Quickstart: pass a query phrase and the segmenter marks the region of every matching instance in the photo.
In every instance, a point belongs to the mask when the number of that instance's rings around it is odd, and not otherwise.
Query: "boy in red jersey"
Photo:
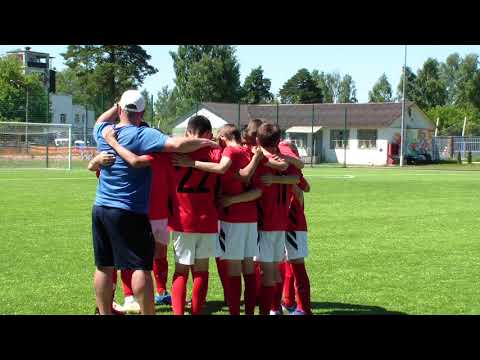
[[[252,187],[248,183],[259,163],[264,159],[266,166],[285,170],[288,166],[285,162],[269,161],[263,158],[263,153],[260,149],[253,154],[249,148],[242,146],[240,132],[233,124],[227,124],[218,130],[219,145],[224,149],[219,163],[204,162],[191,160],[188,156],[176,156],[175,165],[193,167],[204,171],[222,174],[221,181],[221,190],[222,196],[219,213],[220,223],[220,234],[217,244],[217,254],[221,262],[226,261],[227,271],[225,290],[230,314],[235,315],[240,315],[241,281],[241,274],[243,273],[245,284],[245,314],[253,316],[256,299],[256,288],[253,258],[258,254],[257,237],[257,214],[255,200],[261,196],[261,190]]]
[[[171,166],[169,175],[175,187],[171,187],[172,199],[172,212],[169,217],[169,227],[172,231],[175,253],[175,272],[172,285],[172,299],[173,311],[175,315],[183,315],[185,311],[186,293],[186,286],[190,269],[192,269],[193,279],[192,299],[191,310],[192,315],[199,315],[205,302],[208,289],[209,267],[209,258],[215,256],[215,244],[218,233],[218,216],[215,203],[219,185],[219,178],[214,174],[191,168],[175,167]],[[191,118],[188,123],[186,137],[212,139],[212,128],[209,120],[203,116],[198,115]],[[221,157],[221,149],[205,149],[188,154],[192,159],[207,162],[219,162]]]
[[[254,184],[262,189],[262,196],[258,202],[258,235],[259,255],[256,259],[260,264],[262,271],[262,285],[260,299],[260,315],[268,315],[271,309],[274,297],[274,291],[277,283],[282,283],[280,274],[278,270],[278,264],[284,260],[285,254],[285,234],[288,222],[288,200],[292,193],[292,185],[297,184],[300,179],[291,164],[285,172],[274,171],[262,165],[258,167],[254,180]],[[257,143],[261,146],[266,157],[273,157],[279,154],[278,145],[280,141],[281,132],[278,126],[267,123],[263,123],[257,130]]]
[[[310,192],[310,186],[303,176],[301,170],[303,163],[300,159],[298,151],[295,145],[288,141],[283,141],[278,145],[283,157],[289,159],[291,163],[296,165],[296,171],[300,177],[300,181],[298,185],[293,186],[293,193],[290,199],[289,216],[289,224],[286,236],[286,256],[284,284],[283,290],[284,298],[284,304],[283,309],[292,315],[311,315],[310,296],[310,284],[304,261],[308,255],[307,236],[307,223],[305,218],[303,192]],[[279,304],[281,300],[271,309],[276,312],[280,312]],[[297,299],[297,307],[295,310],[295,294]]]

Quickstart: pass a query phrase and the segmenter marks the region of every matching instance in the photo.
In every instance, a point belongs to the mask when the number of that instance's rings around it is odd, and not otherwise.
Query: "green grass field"
[[[448,166],[441,171],[426,167],[400,169],[323,167],[304,170],[313,190],[306,197],[310,254],[307,263],[311,283],[313,312],[320,314],[480,314],[480,290],[477,285],[480,272],[480,243],[477,238],[480,231],[480,193],[477,189],[480,179],[480,171],[454,171],[460,167]],[[0,314],[93,314],[94,296],[92,285],[93,264],[91,232],[91,210],[96,184],[95,175],[78,168],[71,171],[49,170],[0,170],[0,205],[2,212],[0,219],[0,280],[2,292],[0,299]],[[227,314],[227,308],[221,307],[222,293],[214,262],[211,260],[211,276],[206,313]],[[159,307],[158,314],[170,314],[169,308]],[[169,283],[172,275],[172,249],[169,253],[170,266]],[[121,291],[117,291],[117,301],[123,301]],[[479,169],[474,166],[462,166],[461,169]]]

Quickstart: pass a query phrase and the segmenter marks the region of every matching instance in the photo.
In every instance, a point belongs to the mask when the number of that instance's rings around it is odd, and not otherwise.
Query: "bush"
[[[472,164],[472,153],[470,150],[467,154],[467,160],[468,164]]]
[[[458,164],[462,164],[462,161],[461,154],[459,151],[457,154],[457,162]]]

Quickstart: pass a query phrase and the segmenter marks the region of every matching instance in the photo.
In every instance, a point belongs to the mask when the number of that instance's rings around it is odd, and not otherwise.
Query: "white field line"
[[[54,178],[47,178],[49,177],[43,178],[0,178],[0,181],[46,181],[55,180],[53,181],[60,180],[96,180],[98,179],[95,176],[91,177],[74,177]]]

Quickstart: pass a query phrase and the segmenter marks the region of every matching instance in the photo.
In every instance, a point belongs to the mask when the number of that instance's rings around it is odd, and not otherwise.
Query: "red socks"
[[[192,315],[200,315],[206,300],[206,297],[208,289],[208,283],[209,271],[199,271],[193,273],[193,278],[192,301]]]
[[[153,268],[153,272],[155,279],[158,294],[162,294],[166,291],[167,287],[166,285],[167,281],[168,273],[168,263],[167,258],[155,258],[154,261]]]
[[[285,266],[285,277],[284,282],[283,293],[284,303],[286,307],[293,307],[295,304],[295,296],[294,277],[293,273],[292,266],[291,264],[287,262]]]
[[[262,285],[261,276],[261,267],[259,263],[255,261],[254,266],[255,271],[256,287],[256,294],[257,298],[256,302],[259,306],[260,302],[260,297]]]
[[[311,314],[310,293],[310,285],[304,262],[298,264],[291,264],[295,279],[296,290],[297,302],[298,300],[297,308],[302,311],[309,316]]]
[[[126,270],[121,270],[121,274],[122,284],[124,295],[125,297],[134,295],[133,292],[131,282],[132,284],[132,279],[133,271],[129,269],[124,269]]]
[[[243,275],[245,286],[244,295],[245,315],[254,315],[254,312],[256,304],[257,297],[257,293],[256,274],[252,272],[252,274]]]
[[[260,295],[260,315],[269,315],[269,312],[272,306],[272,302],[274,293],[275,286],[266,286],[262,285]]]
[[[229,276],[228,279],[227,303],[229,307],[230,315],[240,315],[240,308],[241,290],[242,286],[241,281],[241,276]]]
[[[227,289],[228,283],[228,272],[227,274],[228,268],[226,260],[222,260],[218,257],[216,257],[216,263],[218,272],[222,286],[224,294],[224,303],[228,303]]]
[[[174,315],[184,315],[185,310],[186,296],[187,285],[188,277],[188,272],[185,274],[175,273],[172,280],[172,306]]]
[[[278,265],[278,267],[281,278],[281,282],[276,283],[275,288],[274,286],[274,291],[271,309],[273,311],[280,311],[281,309],[281,303],[283,291],[285,272],[285,268],[286,264],[287,263],[283,262]]]

